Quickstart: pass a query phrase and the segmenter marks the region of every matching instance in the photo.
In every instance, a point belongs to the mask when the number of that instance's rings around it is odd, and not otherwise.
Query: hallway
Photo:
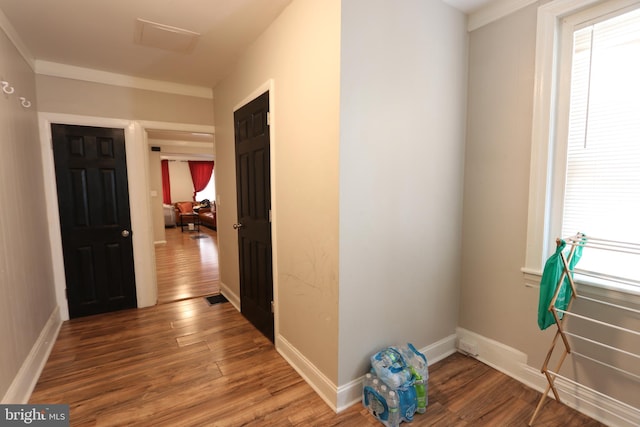
[[[165,228],[167,244],[155,244],[157,280],[158,290],[158,304],[162,304],[192,298],[220,293],[219,280],[217,232],[205,226],[200,226],[200,233],[185,229],[183,233],[179,227]]]

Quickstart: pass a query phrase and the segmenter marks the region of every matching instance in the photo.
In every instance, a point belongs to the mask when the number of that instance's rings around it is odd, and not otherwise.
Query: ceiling
[[[286,7],[293,0],[43,0],[0,0],[0,9],[5,15],[38,68],[38,63],[51,62],[156,80],[212,88],[230,71],[238,58]],[[443,0],[466,13],[471,13],[492,0]],[[142,27],[138,19],[162,25]]]
[[[54,0],[0,0],[0,23],[3,12],[20,41],[23,53],[35,63],[36,71],[48,63],[68,65],[155,80],[208,88],[212,88],[233,69],[236,60],[293,0]],[[157,130],[148,130],[149,142],[155,145],[201,147],[214,152],[213,135]],[[442,0],[465,13],[472,13],[493,0]]]
[[[443,0],[444,2],[449,4],[454,7],[468,14],[472,13],[477,11],[489,3],[497,1],[495,0]]]
[[[0,0],[0,9],[6,16],[26,48],[36,61],[44,61],[58,63],[151,79],[211,88],[228,73],[239,56],[273,21],[292,0],[45,0]],[[201,34],[191,50],[180,52],[136,43],[137,18]],[[173,47],[172,31],[166,31],[159,38],[167,47]]]
[[[161,151],[161,159],[178,160],[215,160],[214,135],[209,133],[192,132],[152,129],[146,129],[147,137],[149,145],[159,147]]]
[[[213,134],[208,133],[165,130],[147,129],[147,135],[148,139],[166,142],[177,141],[187,141],[205,146],[212,146],[214,142],[214,138]]]

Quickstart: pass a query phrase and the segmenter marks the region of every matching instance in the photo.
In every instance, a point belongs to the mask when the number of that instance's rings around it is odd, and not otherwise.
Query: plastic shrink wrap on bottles
[[[398,348],[409,366],[412,373],[417,399],[417,413],[423,413],[426,411],[426,407],[428,403],[428,363],[425,355],[420,352],[410,343],[406,345]]]
[[[399,421],[413,422],[415,412],[422,413],[426,411],[428,391],[428,365],[426,357],[415,348],[411,343],[404,345],[385,348],[371,357],[372,371],[379,380],[390,388],[398,399]],[[377,417],[383,424],[387,425],[387,419],[381,420]],[[387,401],[385,404],[388,410]]]
[[[400,417],[399,406],[399,401],[397,393],[394,390],[389,391],[387,400],[389,409],[389,414],[388,427],[398,427],[401,421]]]
[[[388,347],[377,353],[371,357],[371,362],[373,369],[378,377],[388,386],[392,389],[395,390],[403,386],[411,385],[412,379],[412,375],[402,355],[399,350],[393,347]]]
[[[390,413],[389,406],[387,402],[386,388],[374,374],[372,381],[368,385],[364,385],[363,392],[363,404],[368,410],[372,416],[373,416],[385,425],[385,426],[390,427],[389,421]]]

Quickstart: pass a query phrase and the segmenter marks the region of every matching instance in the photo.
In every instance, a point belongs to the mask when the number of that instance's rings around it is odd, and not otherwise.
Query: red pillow
[[[181,202],[176,204],[181,214],[182,213],[192,213],[193,211],[193,206],[191,202]]]

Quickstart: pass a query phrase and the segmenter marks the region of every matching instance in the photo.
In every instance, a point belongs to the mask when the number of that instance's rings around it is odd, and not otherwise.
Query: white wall
[[[149,186],[153,228],[154,242],[161,242],[166,241],[165,229],[164,225],[163,198],[162,177],[160,152],[156,151],[152,151],[149,147],[148,156],[149,154]]]
[[[365,374],[369,366],[369,356],[382,347],[396,343],[411,342],[421,348],[454,334],[457,325],[460,271],[467,45],[465,15],[439,1],[406,0],[401,2],[381,0],[352,0],[342,2],[340,137],[340,272],[339,385]]]
[[[38,103],[41,111],[77,115],[142,120],[173,123],[204,124],[209,125],[213,123],[213,104],[211,99],[146,90],[123,87],[59,77],[40,75],[36,75]]]
[[[169,171],[171,186],[171,199],[173,203],[181,201],[192,201],[194,188],[189,166],[187,161],[177,161],[169,160]]]
[[[525,252],[531,131],[536,15],[536,6],[534,5],[473,32],[470,36],[467,142],[465,172],[463,274],[460,326],[520,349],[529,347],[528,342],[536,333],[536,294],[534,289],[524,289],[521,270]],[[500,311],[494,311],[496,302],[500,304]],[[545,356],[538,350],[537,360]]]
[[[49,243],[44,186],[38,129],[34,73],[0,29],[0,80],[8,80],[15,90],[15,94],[7,95],[0,91],[0,198],[7,214],[0,216],[0,348],[0,401],[4,403],[24,403],[30,392],[34,373],[28,371],[38,369],[37,364],[46,360],[46,352],[36,354],[40,336],[45,333],[49,319],[52,335],[45,338],[52,341],[59,325],[53,281],[52,264]],[[32,103],[31,109],[21,108],[19,97],[25,97]],[[31,354],[34,365],[22,366]]]
[[[50,134],[49,121],[90,126],[125,128],[127,162],[132,225],[132,236],[136,274],[136,285],[139,307],[145,307],[157,303],[157,290],[155,281],[154,234],[152,203],[150,195],[149,150],[145,136],[145,129],[212,132],[213,106],[212,99],[121,87],[56,77],[36,75],[38,105],[41,119],[41,141],[47,141]],[[45,160],[45,182],[47,193],[52,199],[47,207],[50,224],[50,237],[57,297],[63,319],[68,318],[66,302],[64,295],[64,274],[59,229],[53,160],[50,150],[46,149],[47,145],[43,143],[42,155]]]
[[[238,294],[237,239],[231,228],[236,212],[232,109],[271,78],[274,134],[272,153],[276,286],[276,342],[296,349],[299,359],[311,363],[333,390],[363,375],[370,354],[381,346],[406,340],[422,347],[456,333],[459,285],[466,73],[465,15],[439,2],[332,1],[295,0],[239,62],[238,68],[214,90],[218,166],[219,204],[222,287]]]
[[[232,73],[214,89],[216,140],[216,178],[218,198],[218,230],[220,249],[220,271],[223,290],[239,296],[237,233],[231,228],[237,217],[236,203],[233,111],[241,102],[271,81],[272,141],[271,157],[274,254],[274,286],[276,302],[276,344],[282,346],[285,340],[335,385],[337,378],[338,312],[338,183],[340,0],[294,0],[239,61]]]

